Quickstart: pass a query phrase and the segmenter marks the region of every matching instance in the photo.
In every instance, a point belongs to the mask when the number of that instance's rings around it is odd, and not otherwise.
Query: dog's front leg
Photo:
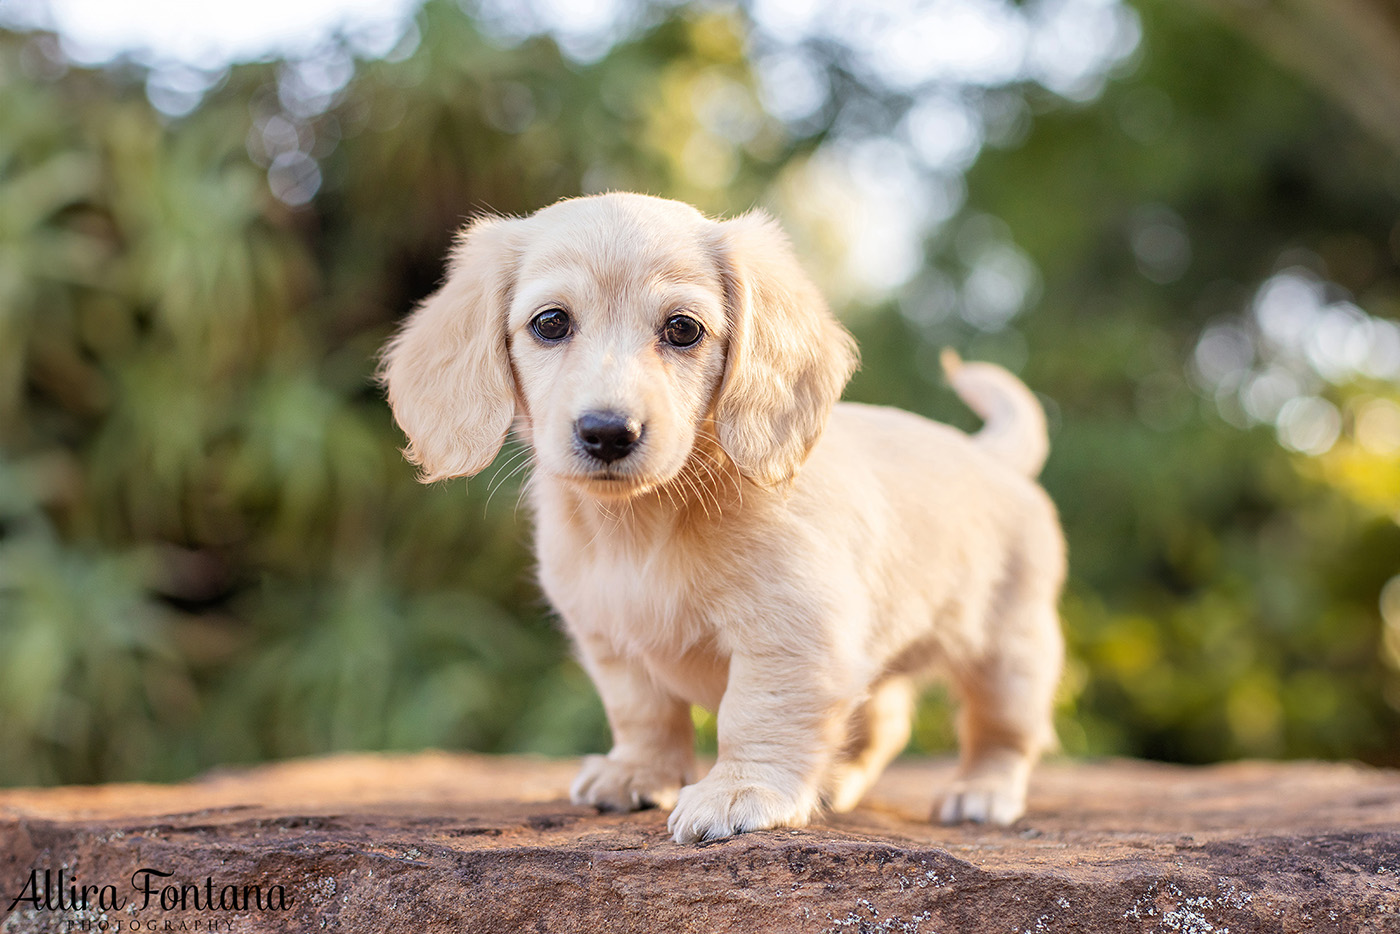
[[[718,757],[715,765],[701,781],[683,788],[667,825],[677,842],[689,843],[778,826],[802,826],[818,808],[821,778],[831,757],[841,723],[851,708],[849,693],[838,689],[842,679],[810,659],[736,654],[731,658],[728,684],[718,711]]]
[[[591,805],[604,810],[627,811],[674,804],[679,788],[691,780],[694,772],[694,737],[689,705],[659,686],[638,661],[617,653],[604,638],[584,636],[577,640],[579,657],[602,698],[614,742],[609,754],[587,756],[570,790],[573,803]]]

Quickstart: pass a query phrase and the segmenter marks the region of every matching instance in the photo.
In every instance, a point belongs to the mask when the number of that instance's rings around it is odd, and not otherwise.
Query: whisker
[[[722,444],[715,430],[706,426],[697,427],[697,437],[712,443],[715,450],[711,451],[706,451],[703,455],[707,464],[715,467],[718,473],[722,474],[727,481],[733,482],[737,495],[742,499],[742,482],[732,469],[726,469],[726,460]]]
[[[739,508],[742,508],[743,484],[743,479],[734,466],[727,458],[721,459],[722,455],[717,455],[713,452],[706,452],[704,464],[718,480],[723,480],[723,484],[717,483],[716,488],[725,488],[732,484]],[[702,429],[701,432],[704,437],[714,440],[718,449],[718,438]]]
[[[527,492],[536,480],[538,475],[531,472],[524,480],[519,489],[512,515],[514,520],[518,522],[518,512],[521,504]]]
[[[503,444],[503,448],[509,451],[511,456],[518,454],[520,450],[529,450],[530,446],[524,439],[517,436],[512,433],[508,435]]]
[[[570,514],[569,519],[571,523],[576,519],[584,504],[583,498],[578,498],[575,502],[574,508]]]
[[[708,482],[703,484],[703,489],[708,494],[715,504],[717,516],[722,517],[723,513],[723,505],[719,497],[719,478],[711,465],[703,459],[697,462],[697,467],[704,472]]]
[[[688,469],[681,475],[686,486],[693,494],[696,501],[708,520],[712,518],[709,507],[705,493],[704,485],[692,469]]]
[[[684,471],[680,476],[686,485],[694,494],[696,499],[707,519],[712,518],[710,514],[702,486],[695,477]]]
[[[702,450],[687,464],[688,478],[700,498],[713,502],[717,516],[723,516],[723,502],[720,494],[733,482],[736,494],[742,506],[742,491],[731,470],[725,469],[724,465],[716,456],[714,451]],[[701,426],[697,431],[697,436],[703,440],[717,441],[713,433]]]
[[[504,487],[509,482],[523,474],[533,466],[533,461],[529,458],[525,458],[518,462],[505,477],[502,478],[500,487]]]
[[[496,492],[531,463],[530,454],[532,450],[528,447],[523,447],[506,457],[496,469],[488,482],[488,496],[483,509],[484,513],[488,510]]]
[[[584,547],[585,551],[591,549],[603,532],[607,531],[607,521],[600,521],[593,535]],[[605,516],[610,517],[612,513],[601,503],[595,503],[595,507]],[[580,499],[580,506],[582,503],[582,499]]]
[[[506,458],[502,459],[488,482],[490,486],[495,487],[497,478],[510,465],[523,455],[528,455],[530,451],[529,446],[522,446],[510,451]]]

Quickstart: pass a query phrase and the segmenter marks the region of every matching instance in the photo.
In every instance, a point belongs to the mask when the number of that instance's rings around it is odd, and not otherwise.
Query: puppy
[[[1063,659],[1056,605],[1064,573],[1063,540],[1051,501],[1033,481],[1048,451],[1043,411],[1026,387],[1002,368],[944,357],[954,389],[987,423],[975,437],[896,409],[836,402],[857,363],[856,347],[802,271],[778,225],[758,211],[719,222],[673,200],[618,193],[562,201],[525,218],[481,218],[460,232],[443,286],[418,307],[385,349],[380,375],[423,482],[477,474],[494,460],[512,426],[532,452],[535,472],[528,488],[537,526],[538,573],[604,703],[615,744],[606,756],[588,756],[571,790],[574,802],[615,810],[670,806],[669,831],[682,843],[807,822],[821,806],[850,810],[907,742],[918,681],[934,670],[945,672],[961,701],[959,770],[941,805],[941,820],[1010,824],[1023,813],[1028,771],[1052,738],[1052,702]],[[718,761],[696,781],[691,704],[717,712]]]

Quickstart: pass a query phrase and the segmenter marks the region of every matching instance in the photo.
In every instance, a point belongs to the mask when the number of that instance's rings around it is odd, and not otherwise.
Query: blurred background
[[[612,189],[645,190],[727,214],[762,204],[778,215],[865,352],[847,398],[897,405],[974,428],[936,368],[942,345],[1011,367],[1043,395],[1055,433],[1044,481],[1063,513],[1073,572],[1062,606],[1070,653],[1058,727],[1066,752],[1200,762],[1247,756],[1351,758],[1400,766],[1400,14],[1390,0],[892,0],[883,4],[456,0],[214,4],[0,0],[0,784],[180,778],[215,765],[342,750],[443,748],[569,754],[606,748],[602,710],[530,580],[529,530],[515,475],[419,487],[371,372],[376,349],[434,284],[452,231],[473,211],[528,212],[567,196]],[[922,708],[913,749],[936,754],[953,744],[947,698],[935,691]]]

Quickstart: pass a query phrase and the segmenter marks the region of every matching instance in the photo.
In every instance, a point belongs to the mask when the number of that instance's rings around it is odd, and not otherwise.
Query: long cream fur
[[[574,801],[611,809],[671,806],[669,829],[680,843],[807,821],[822,807],[851,809],[907,741],[917,682],[941,670],[961,699],[961,769],[942,801],[940,819],[1011,823],[1023,813],[1029,769],[1053,737],[1050,712],[1063,656],[1056,606],[1064,572],[1063,540],[1053,506],[1033,479],[1048,452],[1043,413],[1031,392],[1000,367],[946,358],[954,388],[988,423],[975,437],[899,410],[836,402],[857,361],[853,343],[801,269],[778,225],[759,212],[717,222],[680,203],[638,195],[612,194],[563,201],[525,218],[479,220],[466,228],[453,252],[445,285],[419,307],[386,349],[382,370],[393,410],[424,481],[476,474],[496,456],[511,424],[533,453],[532,501],[540,580],[603,699],[615,743],[608,755],[587,757],[572,790]],[[617,412],[641,426],[641,440],[623,459],[605,465],[582,451],[574,430],[580,415]],[[719,748],[715,767],[696,781],[690,705],[717,712]],[[703,339],[683,350],[659,339],[666,319],[679,311],[701,323]],[[574,330],[563,342],[544,342],[530,329],[534,316],[554,307],[568,312]]]

